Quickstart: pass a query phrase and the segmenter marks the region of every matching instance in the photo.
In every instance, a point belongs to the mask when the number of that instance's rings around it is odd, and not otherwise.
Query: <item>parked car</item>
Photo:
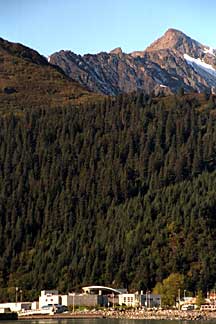
[[[194,310],[195,308],[196,307],[192,304],[185,304],[187,305],[183,305],[181,308],[181,310],[187,311],[188,310]]]
[[[68,312],[68,307],[64,305],[58,305],[60,306],[56,307],[56,309],[55,313],[61,313]]]

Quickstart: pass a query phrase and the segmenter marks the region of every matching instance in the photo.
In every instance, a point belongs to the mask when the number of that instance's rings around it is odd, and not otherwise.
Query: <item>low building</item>
[[[70,294],[66,295],[62,295],[62,305],[75,307],[76,306],[88,306],[86,307],[92,306],[96,307],[97,306],[104,306],[104,307],[108,306],[108,297],[103,295],[91,294]]]
[[[48,307],[52,307],[53,308],[58,305],[71,306],[73,310],[77,306],[84,306],[88,307],[93,306],[93,307],[100,306],[104,307],[111,306],[120,305],[124,305],[132,307],[139,307],[144,306],[148,308],[160,307],[161,302],[160,295],[155,295],[148,292],[145,294],[137,292],[135,293],[129,293],[124,289],[115,289],[110,287],[100,286],[88,286],[88,287],[82,287],[83,293],[80,294],[70,293],[66,295],[59,295],[57,290],[41,291],[41,295],[39,298],[39,308],[44,309]]]
[[[177,299],[176,306],[176,307],[181,309],[184,310],[190,310],[197,309],[198,305],[197,307],[196,301],[196,297],[188,297],[190,296],[186,297],[184,295],[184,297],[180,299],[180,303]]]
[[[3,309],[9,308],[12,312],[21,312],[26,311],[31,309],[31,307],[32,303],[30,302],[17,302],[13,303],[15,302],[11,302],[7,303],[2,303],[0,304],[0,308]]]
[[[39,296],[39,308],[42,309],[43,307],[55,305],[60,305],[62,304],[62,300],[61,295],[59,295],[57,290],[45,290],[41,291],[41,296]]]
[[[140,305],[140,295],[135,293],[135,294],[130,293],[124,294],[126,293],[118,295],[118,304],[122,306],[125,305],[123,306],[134,307],[139,307]]]
[[[119,300],[119,305],[124,305],[130,307],[145,307],[149,308],[160,307],[161,303],[161,299],[160,295],[158,295],[147,293],[143,294],[143,292],[140,293],[138,292],[134,293],[121,294],[118,296]]]
[[[152,294],[147,292],[148,293],[143,294],[142,292],[140,295],[140,306],[150,308],[157,308],[161,306],[161,296],[156,294]]]

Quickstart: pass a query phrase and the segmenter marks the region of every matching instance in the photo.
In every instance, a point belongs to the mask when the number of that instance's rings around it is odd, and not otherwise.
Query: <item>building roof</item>
[[[123,292],[119,289],[115,289],[110,287],[102,286],[88,286],[86,287],[82,287],[83,291],[86,293],[90,293],[92,291],[96,291],[100,290],[103,291],[107,291],[107,293],[121,294]]]

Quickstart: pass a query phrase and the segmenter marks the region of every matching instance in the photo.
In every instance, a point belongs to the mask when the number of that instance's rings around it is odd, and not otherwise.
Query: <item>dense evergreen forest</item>
[[[36,297],[40,289],[58,288],[62,293],[89,284],[103,284],[134,289],[151,289],[169,275],[178,272],[184,275],[186,289],[192,292],[213,288],[216,282],[216,129],[216,100],[214,96],[193,94],[169,97],[155,98],[141,94],[133,95],[122,95],[116,98],[107,98],[102,102],[87,105],[83,107],[24,109],[20,111],[4,113],[0,118],[0,300],[14,299],[14,287],[21,287],[25,298]]]

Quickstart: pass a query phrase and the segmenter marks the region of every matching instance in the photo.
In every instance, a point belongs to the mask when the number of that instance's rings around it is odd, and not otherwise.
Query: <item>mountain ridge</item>
[[[113,49],[109,53],[103,52],[96,54],[90,54],[78,55],[70,51],[60,51],[55,53],[50,56],[50,62],[62,68],[65,73],[93,91],[105,94],[112,95],[123,93],[129,93],[133,91],[143,91],[150,94],[153,90],[157,95],[162,92],[166,94],[177,93],[180,88],[184,88],[185,92],[195,91],[199,92],[208,91],[212,91],[216,86],[216,79],[209,75],[209,71],[206,69],[200,73],[202,66],[199,61],[188,62],[184,55],[188,55],[192,58],[200,60],[208,65],[216,71],[216,51],[207,46],[202,44],[176,29],[171,28],[166,31],[164,35],[155,41],[143,51],[135,51],[131,53],[124,53],[120,47]]]
[[[77,105],[82,104],[80,103],[101,97],[100,95],[94,94],[87,88],[71,78],[58,66],[50,64],[45,57],[41,55],[36,51],[28,47],[18,43],[13,43],[0,38],[0,73],[1,77],[0,82],[0,111],[6,111],[12,107],[19,110],[25,107],[39,108],[40,107],[50,107],[67,106],[72,104]]]

